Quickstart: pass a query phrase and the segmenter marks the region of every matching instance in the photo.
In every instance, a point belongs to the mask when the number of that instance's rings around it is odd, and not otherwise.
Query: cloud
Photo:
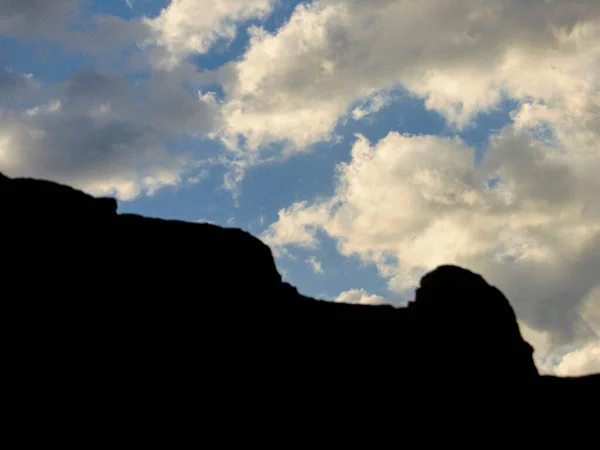
[[[554,374],[561,376],[579,376],[600,373],[600,340],[590,343],[581,348],[575,350],[564,355],[554,369]]]
[[[217,2],[206,0],[173,0],[157,17],[143,19],[143,23],[148,26],[150,33],[147,42],[157,46],[162,50],[159,63],[161,67],[172,67],[189,55],[206,53],[215,42],[221,39],[233,40],[237,33],[237,22],[251,19],[265,17],[271,10],[274,3],[270,0],[221,0]]]
[[[7,91],[21,87],[24,87],[29,84],[30,76],[26,74],[17,73],[5,67],[0,68],[0,88],[3,92]]]
[[[239,22],[263,18],[273,9],[273,0],[221,0],[217,3],[207,0],[172,0],[154,17],[141,16],[126,20],[117,16],[101,14],[88,15],[78,0],[24,0],[20,1],[0,0],[0,34],[38,39],[43,38],[56,40],[69,49],[107,57],[114,56],[118,49],[136,49],[145,55],[137,63],[150,64],[159,69],[172,69],[183,63],[188,56],[207,53],[218,40],[231,41],[237,36]],[[126,5],[132,10],[134,2],[126,0]]]
[[[39,92],[40,85],[35,79],[32,74],[19,73],[5,67],[0,67],[0,107],[4,108],[13,107],[21,107],[25,104],[34,102]]]
[[[224,135],[230,143],[238,137],[246,148],[256,151],[273,142],[287,142],[291,147],[301,150],[316,142],[330,139],[338,122],[356,102],[366,101],[375,110],[387,101],[381,91],[401,86],[424,100],[427,107],[444,115],[451,124],[459,128],[469,125],[477,114],[494,108],[506,96],[522,100],[532,96],[551,99],[556,92],[560,96],[569,83],[578,80],[582,64],[590,63],[597,40],[597,19],[600,13],[600,3],[584,1],[564,2],[497,0],[385,1],[364,2],[357,0],[321,0],[298,6],[287,24],[271,34],[258,26],[250,29],[250,45],[244,57],[219,71],[226,95]],[[370,109],[356,108],[351,112],[358,118]]]
[[[39,34],[44,34],[53,33],[66,17],[68,13],[74,9],[77,4],[77,0],[54,0],[50,1],[44,0],[0,0],[0,35],[25,36]]]
[[[0,113],[3,119],[0,123],[0,170],[10,176],[29,176],[50,179],[69,184],[96,195],[115,195],[124,200],[131,199],[142,193],[152,194],[161,187],[178,185],[189,170],[194,168],[194,155],[173,155],[162,144],[167,139],[188,134],[200,134],[209,130],[214,116],[214,106],[209,99],[199,94],[195,99],[184,92],[176,80],[169,80],[157,73],[148,85],[134,88],[121,77],[109,72],[94,70],[85,70],[74,74],[65,81],[43,89],[31,81],[31,77],[12,75],[4,86],[14,86],[16,81],[30,83],[22,98],[33,98],[36,93],[36,103],[15,101],[12,106],[3,104]]]
[[[586,343],[567,346],[561,351],[553,352],[551,342],[552,338],[548,332],[541,332],[534,330],[523,323],[519,324],[524,339],[534,347],[534,358],[540,374],[563,376],[577,376],[586,375],[594,373],[600,373],[600,340],[594,339]]]
[[[369,115],[377,112],[386,106],[390,103],[390,98],[387,96],[380,93],[374,95],[352,110],[352,116],[354,120],[360,120]]]
[[[191,161],[176,160],[163,146],[164,141],[185,138],[201,140],[209,139],[221,116],[215,93],[202,91],[202,77],[195,66],[186,59],[191,55],[205,53],[218,41],[234,39],[240,21],[265,17],[273,7],[271,0],[229,0],[216,3],[203,0],[174,0],[155,17],[138,17],[128,20],[108,15],[86,15],[86,10],[74,1],[56,1],[0,2],[0,10],[5,16],[0,21],[0,32],[18,38],[41,39],[58,42],[66,50],[96,58],[88,76],[77,73],[53,86],[45,86],[42,97],[36,100],[27,89],[6,88],[19,81],[5,69],[0,74],[0,87],[3,100],[1,113],[6,120],[0,130],[5,149],[0,169],[17,174],[27,174],[49,178],[68,183],[93,193],[114,193],[123,199],[131,199],[143,192],[150,193],[165,185],[178,185],[182,180],[181,174]],[[105,103],[91,107],[86,100],[94,92],[101,96],[99,91],[94,91],[94,72],[103,72],[97,67],[113,67],[122,65],[128,72],[122,79],[134,80],[128,84],[98,85],[100,89],[122,89],[109,92]],[[211,160],[210,164],[223,164],[234,167],[229,154]],[[76,144],[94,148],[94,158],[88,150],[75,150]],[[59,163],[74,153],[80,155],[67,164]],[[75,90],[87,88],[88,92],[80,95]],[[78,134],[69,125],[81,127]],[[62,98],[72,94],[76,100]],[[93,134],[84,139],[82,132]],[[61,105],[52,110],[48,105]],[[112,151],[117,145],[121,150],[117,152]],[[129,99],[128,104],[119,99]]]
[[[317,260],[314,256],[313,256],[309,258],[305,261],[311,266],[311,268],[315,274],[323,274],[324,272],[321,262]]]
[[[385,300],[381,297],[376,295],[372,295],[368,293],[363,289],[350,289],[352,290],[345,291],[339,294],[335,301],[339,303],[359,304],[368,305],[375,305],[386,304]]]
[[[493,0],[318,0],[298,6],[287,23],[273,33],[255,25],[248,30],[251,42],[242,56],[212,72],[199,72],[188,57],[209,52],[218,41],[232,42],[244,21],[266,18],[277,3],[266,0],[175,0],[156,16],[130,19],[101,15],[85,18],[75,0],[0,0],[0,35],[58,41],[68,49],[95,56],[108,67],[125,54],[126,77],[98,68],[77,72],[50,86],[36,75],[0,69],[0,170],[12,176],[36,176],[68,183],[95,194],[116,194],[123,200],[199,178],[193,172],[204,151],[175,155],[163,143],[181,138],[201,139],[219,137],[231,152],[217,160],[231,165],[225,184],[235,192],[246,168],[309,149],[314,142],[333,140],[337,123],[349,116],[360,121],[395,101],[388,93],[399,87],[422,99],[426,107],[441,114],[457,130],[476,124],[478,115],[494,109],[506,97],[517,102],[510,125],[493,136],[480,165],[474,163],[474,149],[459,139],[391,133],[376,143],[358,135],[349,162],[336,168],[336,193],[327,199],[305,200],[284,208],[263,236],[277,254],[297,247],[317,248],[319,231],[335,239],[340,253],[374,263],[394,293],[408,296],[422,274],[438,264],[454,262],[478,271],[508,294],[524,324],[543,338],[548,358],[558,346],[569,344],[574,356],[567,358],[562,370],[584,370],[581,354],[589,360],[600,329],[597,269],[600,263],[600,182],[597,175],[600,170],[600,5],[597,1]],[[222,83],[223,99],[201,88],[216,81]]]
[[[550,332],[555,345],[596,338],[599,329],[585,325],[586,316],[582,308],[590,292],[598,286],[597,269],[600,265],[600,203],[595,193],[600,191],[595,172],[600,169],[599,152],[587,154],[580,147],[561,142],[561,151],[544,145],[532,134],[509,127],[494,139],[483,164],[475,167],[472,149],[459,139],[433,136],[415,136],[392,133],[373,146],[359,134],[353,147],[351,162],[338,165],[335,195],[324,200],[297,203],[279,212],[279,220],[269,227],[262,237],[271,246],[296,246],[315,248],[318,244],[317,232],[321,231],[337,241],[338,251],[346,257],[357,256],[364,261],[374,263],[392,291],[409,297],[422,274],[440,264],[451,263],[465,266],[480,273],[506,293],[522,320],[535,329]],[[489,180],[501,178],[494,190],[488,187]]]
[[[336,240],[340,254],[375,264],[391,291],[409,297],[421,275],[439,264],[455,263],[479,272],[508,295],[523,323],[548,337],[548,355],[567,345],[578,348],[596,340],[600,332],[597,310],[589,304],[599,305],[597,269],[600,261],[600,183],[596,174],[600,171],[600,45],[600,6],[597,2],[487,1],[459,2],[446,0],[437,2],[374,2],[372,9],[355,2],[322,1],[300,9],[287,26],[299,43],[308,32],[322,39],[293,47],[283,39],[285,29],[261,39],[276,51],[261,53],[290,61],[265,61],[251,73],[256,77],[245,77],[244,111],[253,111],[254,94],[276,99],[261,105],[264,122],[281,107],[289,114],[312,105],[325,115],[321,102],[336,106],[317,128],[308,120],[303,127],[269,128],[269,134],[256,134],[255,145],[286,138],[299,147],[329,136],[338,120],[359,98],[376,99],[383,89],[398,84],[424,99],[426,106],[439,112],[456,128],[464,127],[507,96],[518,101],[509,125],[491,137],[481,164],[475,165],[474,149],[459,139],[391,133],[374,144],[359,134],[352,148],[351,162],[337,166],[335,195],[329,198],[298,202],[280,211],[278,219],[262,237],[275,248],[318,247],[318,231]],[[326,55],[335,55],[327,75],[317,71],[314,64],[328,60]],[[238,73],[250,68],[248,57],[236,64]],[[353,109],[358,117],[369,110],[368,106]],[[250,136],[259,129],[249,122]],[[276,75],[268,72],[277,66]]]

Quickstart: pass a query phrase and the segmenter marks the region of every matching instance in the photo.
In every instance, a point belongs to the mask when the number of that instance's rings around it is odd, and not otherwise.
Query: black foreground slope
[[[523,340],[511,305],[501,292],[478,275],[456,266],[442,266],[423,277],[414,302],[405,308],[338,304],[301,296],[294,287],[282,281],[269,248],[244,230],[118,213],[115,199],[96,198],[66,186],[44,180],[9,178],[0,174],[0,205],[3,241],[2,252],[3,323],[7,336],[6,369],[18,398],[15,409],[26,415],[33,409],[60,417],[94,417],[96,421],[108,410],[119,420],[179,416],[184,411],[200,409],[224,420],[234,411],[250,423],[300,413],[305,408],[334,417],[350,417],[366,407],[383,409],[417,404],[425,399],[449,395],[481,400],[513,402],[517,393],[566,401],[594,394],[599,375],[569,379],[539,376],[533,362],[531,346]]]

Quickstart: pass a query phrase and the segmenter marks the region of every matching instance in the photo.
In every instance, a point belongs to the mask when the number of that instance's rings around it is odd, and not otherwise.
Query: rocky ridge
[[[139,411],[170,403],[173,398],[200,398],[220,411],[224,402],[246,411],[249,404],[260,402],[273,410],[288,410],[291,404],[318,404],[327,411],[346,414],[358,405],[376,407],[412,398],[401,386],[410,386],[431,396],[460,391],[462,396],[481,391],[481,386],[495,383],[498,401],[509,390],[563,400],[595,391],[600,375],[572,378],[540,376],[532,359],[532,348],[522,337],[512,307],[502,292],[468,269],[446,265],[423,276],[414,301],[404,308],[342,304],[303,296],[279,275],[269,248],[244,230],[118,213],[114,198],[95,198],[73,188],[44,180],[0,176],[0,206],[3,235],[3,310],[10,341],[11,375],[17,384],[29,385],[27,397],[47,405],[55,400],[58,392],[75,406],[81,394],[95,406],[119,399]]]

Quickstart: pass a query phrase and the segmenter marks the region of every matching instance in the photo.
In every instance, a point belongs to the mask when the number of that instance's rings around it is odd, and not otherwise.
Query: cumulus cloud
[[[378,305],[386,303],[383,297],[378,296],[370,294],[363,289],[350,289],[352,290],[345,291],[339,294],[337,298],[333,301],[340,303],[358,304],[369,305]]]
[[[0,1],[0,33],[19,38],[55,40],[69,50],[96,57],[99,66],[122,65],[131,72],[119,83],[104,83],[99,69],[88,70],[86,74],[77,73],[58,83],[35,91],[36,74],[15,74],[4,67],[0,73],[1,112],[3,121],[0,126],[2,153],[0,170],[16,175],[38,176],[69,183],[93,193],[112,193],[129,200],[142,192],[152,193],[162,186],[181,184],[183,169],[191,163],[169,154],[162,145],[165,140],[182,138],[209,139],[221,115],[215,93],[201,91],[201,77],[196,67],[187,60],[189,55],[206,53],[217,41],[234,39],[240,21],[265,17],[273,7],[271,0],[228,0],[215,3],[204,0],[173,0],[155,17],[138,17],[128,20],[108,15],[89,15],[79,2],[68,0],[52,2],[32,0],[15,2]],[[229,155],[212,162],[232,166]],[[126,86],[124,79],[134,80]]]
[[[562,346],[594,342],[600,332],[597,295],[600,258],[600,183],[596,174],[600,169],[600,4],[596,2],[492,1],[408,1],[344,2],[331,0],[300,7],[287,25],[273,35],[258,30],[246,57],[232,66],[229,89],[230,129],[245,136],[250,147],[285,139],[300,147],[330,137],[338,120],[363,98],[365,102],[351,111],[358,120],[371,109],[377,109],[382,90],[399,85],[423,99],[427,108],[440,112],[456,129],[470,124],[479,113],[491,110],[504,98],[518,100],[511,124],[493,136],[480,166],[474,163],[474,150],[459,139],[393,133],[373,144],[359,134],[353,148],[350,162],[337,167],[335,196],[325,199],[300,201],[280,211],[278,219],[263,236],[274,247],[298,246],[316,248],[318,230],[335,239],[340,253],[374,263],[391,291],[409,297],[422,274],[440,264],[455,263],[479,272],[508,295],[523,323],[547,337],[547,355]],[[309,117],[302,125],[282,119]]]
[[[539,372],[546,375],[567,376],[578,376],[596,373],[600,373],[600,340],[594,339],[586,343],[577,343],[567,346],[562,350],[557,352],[552,352],[552,338],[549,332],[543,332],[532,329],[522,322],[519,325],[524,339],[534,347],[534,356]]]
[[[330,139],[337,123],[357,101],[368,101],[373,111],[385,102],[380,91],[399,86],[424,99],[427,107],[443,114],[457,128],[467,126],[478,113],[491,110],[506,96],[522,100],[534,96],[550,99],[581,74],[582,65],[590,64],[597,39],[597,19],[600,12],[600,3],[588,1],[559,2],[506,0],[499,2],[494,0],[390,1],[385,0],[366,3],[358,0],[318,0],[297,7],[289,22],[273,33],[258,27],[250,28],[250,46],[242,59],[220,70],[227,100],[224,106],[226,121],[223,132],[230,143],[235,136],[242,138],[247,149],[256,150],[267,144],[286,140],[293,148],[302,149],[317,141]],[[369,109],[358,107],[351,112],[356,119],[362,117]]]
[[[374,263],[392,291],[408,297],[422,274],[441,263],[456,263],[478,271],[507,294],[521,319],[548,354],[562,344],[578,345],[552,367],[561,372],[585,371],[594,358],[600,325],[597,269],[600,265],[600,185],[600,5],[597,1],[443,0],[319,0],[298,6],[287,23],[274,32],[251,26],[249,45],[243,56],[212,73],[199,74],[187,56],[209,52],[216,42],[235,38],[240,21],[266,17],[276,4],[268,0],[173,0],[155,17],[127,19],[94,15],[81,30],[70,26],[77,17],[77,1],[0,0],[0,35],[51,38],[88,53],[115,53],[119,45],[137,49],[127,67],[151,71],[135,85],[105,70],[81,71],[50,87],[31,75],[0,69],[0,170],[10,175],[38,176],[65,182],[96,194],[114,193],[124,199],[180,183],[195,158],[171,154],[162,142],[179,137],[220,137],[227,147],[239,151],[225,183],[234,190],[248,164],[264,162],[274,149],[270,144],[285,142],[284,154],[309,148],[315,142],[332,139],[337,123],[348,115],[358,121],[394,102],[387,93],[398,86],[423,99],[425,106],[440,113],[456,130],[471,125],[479,114],[493,109],[506,97],[517,101],[511,124],[492,137],[480,166],[474,163],[474,150],[460,139],[392,133],[375,143],[357,135],[349,162],[336,168],[336,194],[326,199],[300,201],[282,210],[263,237],[278,253],[293,245],[316,249],[320,230],[336,240],[340,253]],[[222,82],[223,101],[200,89],[201,83]],[[348,291],[346,298],[372,298],[363,291]]]
[[[563,376],[576,376],[600,373],[600,341],[595,341],[564,355],[553,371],[556,375]]]
[[[30,86],[22,96],[37,101],[2,103],[0,110],[0,170],[10,176],[29,176],[50,179],[69,184],[96,195],[115,195],[122,199],[131,199],[143,192],[151,194],[162,186],[179,184],[193,160],[189,157],[172,155],[162,144],[170,137],[207,131],[214,115],[211,100],[200,93],[195,99],[182,91],[181,86],[162,79],[159,74],[144,88],[135,89],[117,75],[96,70],[86,70],[75,74],[63,82],[43,89],[28,76],[17,75],[4,71],[3,79],[10,80],[2,86],[14,93],[24,82]]]
[[[149,27],[150,35],[147,41],[157,46],[163,50],[159,59],[160,66],[167,67],[175,65],[190,54],[205,54],[213,44],[220,39],[231,40],[236,37],[238,22],[245,20],[264,17],[271,11],[273,4],[272,0],[221,0],[217,2],[206,0],[173,0],[157,17],[143,19],[143,23]]]
[[[390,103],[390,98],[382,93],[374,95],[363,102],[352,110],[352,116],[354,120],[360,120],[369,115],[377,112],[386,106]]]
[[[600,227],[598,220],[600,186],[594,172],[600,169],[598,154],[582,154],[582,149],[561,141],[560,150],[546,145],[532,134],[509,127],[495,138],[483,165],[475,167],[472,149],[459,139],[433,136],[414,136],[392,133],[373,146],[361,135],[353,145],[351,162],[338,166],[335,196],[324,200],[298,203],[279,212],[279,221],[271,225],[262,237],[272,246],[293,245],[312,248],[318,245],[317,230],[337,240],[339,252],[345,256],[358,256],[364,261],[374,263],[392,291],[409,297],[422,274],[440,264],[453,263],[478,271],[507,294],[522,320],[535,329],[549,332],[554,346],[597,338],[598,327],[585,319],[592,313],[585,313],[584,306],[591,292],[598,287],[597,269],[600,265]],[[500,178],[496,187],[490,189],[489,180]]]

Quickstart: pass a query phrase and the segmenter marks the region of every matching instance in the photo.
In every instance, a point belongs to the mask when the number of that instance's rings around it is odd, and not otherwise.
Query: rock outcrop
[[[22,389],[25,404],[52,405],[62,400],[78,410],[112,408],[146,415],[151,411],[211,405],[211,414],[224,415],[228,407],[252,416],[258,404],[270,411],[268,417],[304,407],[351,415],[358,405],[395,408],[398,401],[407,405],[415,391],[432,396],[450,392],[463,397],[493,383],[499,400],[508,388],[533,395],[563,392],[563,397],[589,390],[599,376],[564,379],[539,376],[533,361],[531,346],[523,340],[512,307],[503,294],[480,276],[457,266],[442,266],[423,277],[414,301],[404,308],[341,304],[306,297],[281,279],[269,248],[255,237],[238,229],[118,213],[115,199],[93,197],[69,187],[43,180],[10,178],[0,175],[0,205],[2,229],[2,298],[9,343],[10,376]]]

